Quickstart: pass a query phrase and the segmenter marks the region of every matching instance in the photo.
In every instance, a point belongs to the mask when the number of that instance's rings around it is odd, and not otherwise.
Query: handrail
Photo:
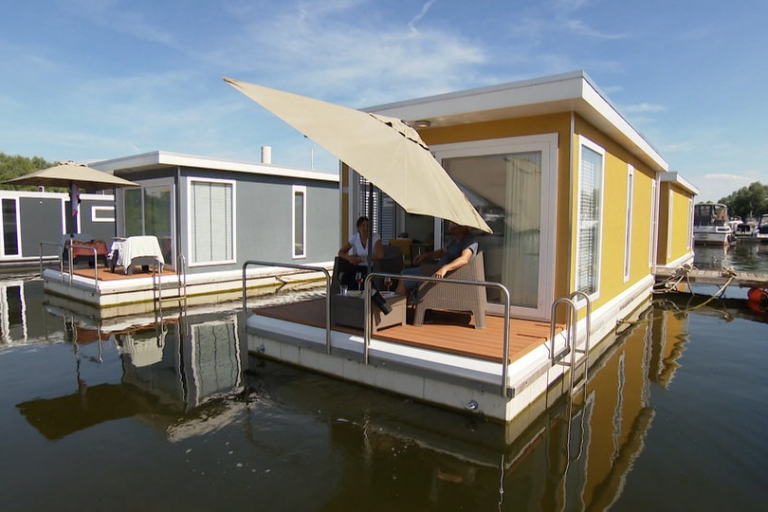
[[[578,316],[578,309],[574,297],[579,296],[586,302],[586,315],[585,320],[586,332],[583,352],[585,355],[585,370],[584,375],[586,380],[588,378],[589,366],[589,356],[591,337],[591,319],[592,307],[591,300],[585,292],[576,290],[567,297],[562,297],[554,301],[551,308],[551,323],[550,338],[552,345],[550,353],[551,365],[555,365],[555,358],[567,348],[570,352],[570,361],[569,365],[571,369],[570,380],[570,392],[572,392],[574,384],[574,375],[576,368],[576,356],[578,340],[577,334]],[[562,352],[555,354],[555,323],[557,305],[564,303],[570,306],[571,319],[567,329],[566,344]]]
[[[289,268],[308,271],[321,272],[324,274],[326,283],[326,353],[330,355],[331,351],[331,307],[330,303],[331,291],[331,278],[330,274],[326,268],[314,266],[275,262],[252,260],[247,260],[243,265],[242,283],[243,301],[243,325],[245,325],[247,318],[247,292],[246,288],[247,282],[247,277],[246,270],[248,265],[254,265]]]
[[[496,282],[452,279],[429,276],[408,275],[407,280],[411,281],[445,283],[472,286],[482,286],[486,288],[495,288],[502,291],[504,311],[504,323],[503,352],[501,384],[501,396],[507,397],[507,385],[509,368],[509,355],[510,295],[508,289],[503,285]],[[369,351],[371,328],[371,279],[378,277],[390,277],[394,279],[404,279],[403,274],[396,274],[371,272],[367,275],[364,282],[364,312],[366,319],[364,326],[364,351],[363,358],[366,366],[369,362]]]
[[[73,248],[90,250],[93,254],[94,262],[94,272],[95,288],[97,293],[99,292],[98,271],[98,254],[97,249],[91,246],[87,246],[74,244],[64,246],[70,250],[67,251],[68,257],[69,281],[69,286],[72,287],[73,263]],[[42,249],[43,245],[53,245],[60,248],[61,244],[50,242],[40,242],[40,269],[41,277],[43,272],[43,258]],[[60,277],[63,276],[64,271],[63,260],[59,254],[60,273]]]

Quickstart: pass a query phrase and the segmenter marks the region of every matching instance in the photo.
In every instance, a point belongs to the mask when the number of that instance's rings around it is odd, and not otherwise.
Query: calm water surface
[[[529,424],[505,427],[248,357],[239,338],[236,308],[173,314],[158,328],[151,318],[94,323],[47,304],[39,279],[20,277],[0,280],[1,333],[0,346],[0,510],[207,510],[240,507],[266,511],[427,510],[765,510],[768,450],[768,381],[763,363],[768,359],[768,315],[747,307],[745,290],[729,289],[724,297],[705,303],[704,298],[685,295],[658,297],[640,321],[617,335],[613,347],[592,369],[589,385],[572,401],[553,402],[548,413]],[[697,249],[696,266],[768,272],[768,245],[745,245],[727,249]]]

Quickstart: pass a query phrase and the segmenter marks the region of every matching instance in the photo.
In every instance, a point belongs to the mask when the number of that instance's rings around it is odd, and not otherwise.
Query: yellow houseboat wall
[[[652,221],[655,204],[653,194],[656,172],[651,170],[620,145],[584,120],[576,116],[574,140],[576,149],[572,163],[574,174],[572,195],[577,199],[579,192],[580,152],[586,140],[604,151],[604,163],[599,265],[598,292],[592,296],[594,309],[598,307],[625,292],[642,281],[647,280],[652,272],[653,259],[652,254],[654,239]],[[577,287],[576,277],[578,230],[575,225],[569,234],[573,250],[570,262],[572,279],[569,285],[574,291]],[[574,199],[572,207],[572,217],[578,219],[578,200]],[[629,190],[630,172],[632,176],[631,195],[632,204],[628,214]]]
[[[694,256],[693,249],[693,210],[694,198],[698,191],[675,173],[666,173],[660,177],[659,192],[659,211],[658,246],[656,262],[658,267],[675,268],[692,261]]]

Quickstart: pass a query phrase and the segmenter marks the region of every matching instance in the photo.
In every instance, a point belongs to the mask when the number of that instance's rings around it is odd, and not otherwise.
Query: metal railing
[[[331,354],[331,279],[330,274],[326,268],[307,265],[251,260],[244,262],[242,269],[243,319],[243,325],[246,325],[247,319],[247,267],[250,265],[255,265],[273,267],[279,267],[316,272],[323,272],[326,284],[326,301],[325,305],[326,327],[326,353]]]
[[[43,272],[43,245],[49,245],[54,246],[67,253],[69,281],[69,285],[71,288],[72,284],[74,265],[74,257],[73,255],[74,249],[84,249],[90,251],[93,255],[93,262],[95,286],[96,292],[99,293],[98,270],[98,252],[95,247],[75,244],[70,244],[66,245],[62,248],[61,244],[50,242],[40,242],[40,271],[41,277]],[[63,278],[64,270],[64,263],[61,254],[59,256],[59,266],[60,278]]]
[[[429,282],[453,284],[468,286],[481,286],[485,288],[495,288],[500,291],[503,298],[504,314],[504,320],[502,362],[502,370],[500,390],[502,396],[507,397],[509,364],[509,357],[510,295],[508,289],[500,283],[484,281],[461,280],[428,276],[409,275],[405,276],[401,274],[379,273],[374,272],[367,275],[364,282],[364,312],[366,320],[364,324],[364,364],[369,364],[369,355],[370,337],[372,329],[371,298],[371,280],[380,277],[389,277],[395,279],[402,279],[407,278],[408,281]]]

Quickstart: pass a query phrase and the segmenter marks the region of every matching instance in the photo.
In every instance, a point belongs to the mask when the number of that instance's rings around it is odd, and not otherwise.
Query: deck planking
[[[498,362],[503,360],[503,339],[504,319],[496,316],[486,316],[486,329],[475,329],[470,317],[466,314],[436,311],[427,311],[427,320],[423,326],[417,327],[410,324],[392,327],[377,331],[375,337],[384,341]],[[325,329],[325,299],[312,300],[256,309],[252,311],[258,315]],[[510,319],[510,344],[509,363],[519,359],[549,339],[551,326],[546,322],[517,319]],[[362,335],[362,330],[335,325],[332,330]],[[409,323],[412,319],[413,311],[409,309],[408,314]],[[561,332],[565,326],[558,324],[556,332]]]
[[[721,286],[728,284],[733,286],[753,288],[768,288],[768,273],[742,272],[738,272],[730,270],[707,270],[692,268],[681,267],[673,269],[657,269],[656,278],[657,282],[669,281],[678,279],[682,282]]]

